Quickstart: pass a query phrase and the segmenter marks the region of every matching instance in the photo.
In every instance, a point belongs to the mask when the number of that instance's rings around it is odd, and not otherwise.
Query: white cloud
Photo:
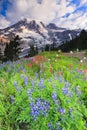
[[[61,2],[60,2],[57,0],[43,0],[42,3],[43,4],[39,4],[38,5],[37,0],[31,0],[33,1],[27,0],[13,0],[12,2],[12,6],[9,7],[7,11],[7,18],[13,22],[21,18],[22,17],[28,17],[32,19],[42,20],[43,21],[47,23],[51,21],[53,21],[53,18],[54,20],[56,16],[59,17],[60,17],[69,12],[70,12],[70,13],[74,11],[76,7],[75,6],[75,5],[67,7],[67,3],[66,0],[61,0]]]
[[[87,0],[80,0],[80,5],[77,6],[76,3],[72,3],[71,4],[72,0],[39,0],[39,3],[37,2],[38,0],[10,0],[8,1],[12,3],[11,4],[7,9],[6,14],[6,18],[3,18],[4,21],[8,23],[9,26],[9,20],[11,24],[13,24],[22,18],[28,18],[37,20],[45,22],[47,25],[50,21],[51,22],[55,21],[57,24],[59,26],[73,28],[74,26],[74,28],[82,26],[85,27],[86,22],[86,15],[84,14],[87,14],[82,12],[84,11],[76,11],[74,14],[73,12],[78,8],[85,4],[87,4]],[[67,14],[68,12],[70,15],[70,16],[66,18],[67,17],[61,17]],[[83,21],[83,17],[85,21],[85,22],[81,23],[79,23]],[[0,21],[0,25],[3,25],[1,24],[2,22]],[[6,24],[2,24],[4,25]],[[5,26],[1,26],[3,27]]]
[[[10,25],[10,21],[7,20],[4,16],[0,15],[0,29],[8,27]]]
[[[59,20],[60,22],[55,23],[59,26],[73,29],[79,28],[83,28],[81,29],[86,28],[87,28],[86,26],[87,22],[87,18],[86,14],[80,11],[81,12],[74,13],[76,14],[73,13],[67,18],[68,17],[64,18],[60,18]]]
[[[81,0],[81,5],[82,5],[86,4],[87,6],[87,0]]]

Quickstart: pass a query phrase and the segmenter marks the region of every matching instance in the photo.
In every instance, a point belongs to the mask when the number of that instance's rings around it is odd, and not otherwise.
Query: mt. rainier
[[[64,43],[65,42],[75,38],[75,37],[79,35],[80,31],[78,30],[69,30],[65,28],[57,27],[54,23],[50,23],[47,25],[46,25],[42,22],[40,20],[40,22],[33,20],[23,19],[19,21],[15,24],[8,27],[4,29],[1,29],[0,32],[0,37],[4,37],[10,39],[15,35],[19,35],[19,36],[21,39],[22,44],[21,45],[22,48],[25,49],[28,47],[29,47],[30,44],[34,44],[38,46],[39,48],[43,47],[43,49],[46,44],[51,45],[49,44],[54,44],[55,47],[57,47]]]

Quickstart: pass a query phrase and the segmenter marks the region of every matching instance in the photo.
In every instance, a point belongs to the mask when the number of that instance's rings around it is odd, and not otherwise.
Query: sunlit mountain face
[[[38,45],[40,40],[40,43],[43,43],[44,40],[45,44],[44,42],[45,45],[47,41],[47,43],[50,42],[54,42],[55,40],[55,45],[59,46],[61,44],[67,40],[70,40],[74,38],[79,35],[80,31],[78,30],[69,30],[65,28],[58,27],[57,25],[53,23],[49,23],[48,25],[45,24],[41,21],[31,20],[27,19],[23,19],[19,21],[15,24],[4,29],[0,30],[0,36],[10,38],[15,35],[19,35],[22,40],[24,39],[25,41],[29,41],[29,40],[31,41],[32,39],[36,41],[35,42],[37,41]]]
[[[3,43],[1,42],[5,43],[5,41],[7,42],[14,37],[14,36],[19,35],[19,36],[21,40],[21,47],[23,50],[27,50],[25,49],[29,48],[30,44],[34,44],[35,45],[39,47],[37,48],[45,48],[46,44],[47,45],[51,46],[50,45],[54,44],[54,48],[55,47],[61,46],[60,45],[65,43],[65,42],[73,39],[79,35],[80,31],[78,30],[69,30],[65,28],[58,27],[57,25],[53,23],[49,23],[48,25],[45,24],[41,21],[31,20],[27,19],[23,19],[14,24],[4,29],[0,30],[0,37],[6,40],[1,40],[0,42]]]

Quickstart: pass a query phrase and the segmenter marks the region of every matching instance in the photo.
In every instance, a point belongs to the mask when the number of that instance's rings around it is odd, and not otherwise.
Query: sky
[[[0,0],[0,29],[1,29],[5,28],[11,25],[24,18],[27,18],[31,20],[43,21],[46,24],[51,23],[55,23],[57,26],[72,29],[80,29],[78,28],[84,29],[82,28],[87,29],[87,0]]]

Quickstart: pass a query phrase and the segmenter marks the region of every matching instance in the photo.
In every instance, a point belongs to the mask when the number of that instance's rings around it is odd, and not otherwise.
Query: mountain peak
[[[0,36],[4,36],[10,38],[10,39],[15,35],[19,35],[19,37],[21,37],[23,39],[31,40],[32,38],[32,42],[34,38],[36,43],[36,41],[41,43],[42,39],[44,42],[48,42],[53,41],[58,47],[61,43],[71,39],[71,37],[74,38],[76,37],[79,31],[75,30],[68,30],[64,28],[59,27],[54,23],[50,23],[47,25],[46,25],[42,22],[44,21],[32,20],[28,18],[24,18],[22,19],[13,25],[12,25],[7,28],[1,30],[0,32]]]
[[[57,30],[68,30],[65,28],[59,27],[54,23],[50,23],[46,26],[50,29]]]
[[[57,30],[59,28],[55,25],[57,24],[51,23],[50,23],[46,26],[50,29],[54,29]]]
[[[27,18],[21,18],[20,21],[27,22]]]

